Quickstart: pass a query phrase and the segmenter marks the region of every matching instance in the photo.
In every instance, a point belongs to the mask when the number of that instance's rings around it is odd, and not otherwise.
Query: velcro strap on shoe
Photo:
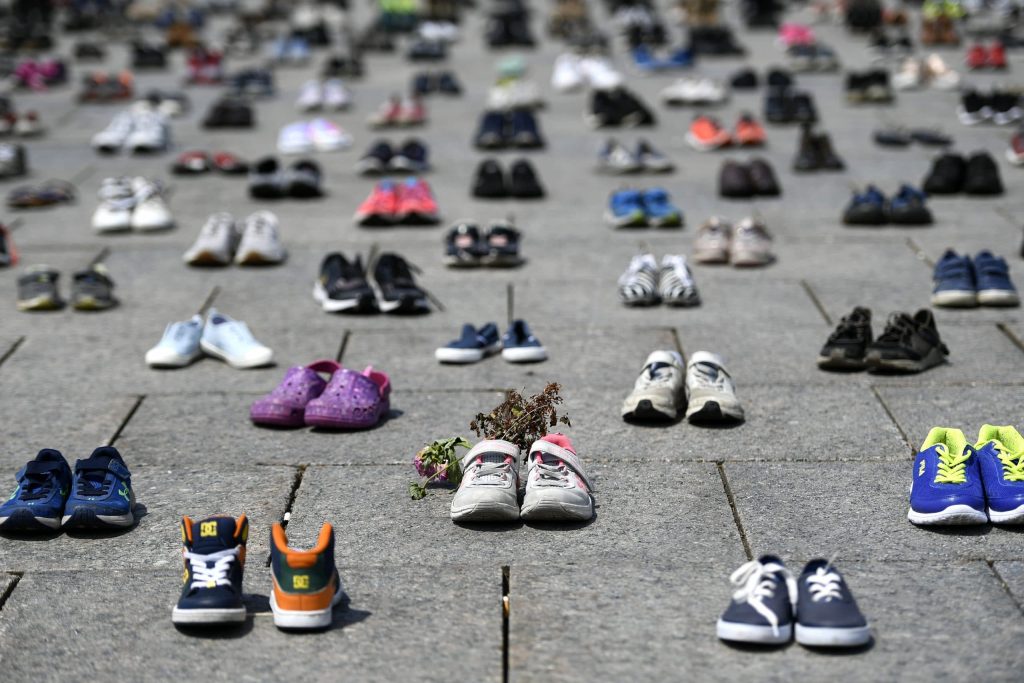
[[[23,470],[24,475],[40,475],[47,474],[51,472],[59,471],[64,463],[52,461],[44,461],[42,462],[33,460],[27,463]]]
[[[528,460],[528,472],[532,472],[536,465],[535,453],[541,452],[558,458],[584,482],[588,489],[593,488],[582,467],[581,461],[577,455],[571,451],[555,444],[544,440],[538,440],[531,447]]]
[[[513,458],[513,466],[518,467],[519,462],[520,450],[518,446],[507,441],[501,440],[486,440],[478,443],[464,456],[460,459],[460,466],[464,470],[477,458],[485,454],[492,453],[496,453]]]
[[[82,460],[77,460],[75,466],[75,472],[92,470],[93,471],[110,471],[122,477],[129,477],[128,469],[119,461],[109,456],[98,456]]]

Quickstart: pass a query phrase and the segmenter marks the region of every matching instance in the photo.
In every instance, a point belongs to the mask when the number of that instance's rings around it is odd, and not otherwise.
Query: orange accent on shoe
[[[299,594],[289,593],[281,589],[277,581],[277,577],[273,576],[273,583],[274,596],[276,605],[281,609],[289,611],[317,611],[329,608],[337,588],[336,583],[336,576],[332,576],[327,585],[315,593],[305,593]]]
[[[272,527],[272,541],[280,552],[285,555],[288,566],[294,569],[308,568],[315,564],[320,554],[325,551],[332,537],[333,529],[331,524],[325,522],[321,528],[316,545],[308,550],[296,550],[289,547],[287,537],[283,527],[280,523],[274,523]]]

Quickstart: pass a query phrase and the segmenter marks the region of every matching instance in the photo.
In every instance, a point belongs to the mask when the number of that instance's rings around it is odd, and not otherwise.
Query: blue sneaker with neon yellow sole
[[[1012,524],[1024,524],[1024,438],[1013,426],[999,426],[985,425],[981,428],[975,448],[977,453],[987,505],[988,516],[993,523]]]
[[[908,517],[911,522],[918,525],[966,525],[987,523],[985,497],[977,454],[960,429],[936,427],[931,430],[915,459]]]
[[[131,483],[131,475],[120,454],[113,446],[95,448],[90,458],[76,461],[71,493],[65,505],[62,526],[71,529],[102,529],[131,527],[135,522],[134,512],[135,498]]]
[[[53,449],[42,449],[33,460],[29,461],[16,475],[18,486],[8,500],[0,506],[0,532],[42,532],[59,529],[72,479],[70,467],[60,452]]]

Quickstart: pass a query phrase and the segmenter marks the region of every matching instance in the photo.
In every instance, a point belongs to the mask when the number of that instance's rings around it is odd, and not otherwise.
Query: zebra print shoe
[[[680,307],[696,306],[700,304],[700,296],[685,257],[681,255],[665,255],[662,260],[658,288],[660,298],[666,305]]]
[[[633,257],[627,269],[618,280],[620,300],[627,306],[647,306],[659,303],[658,284],[658,264],[653,254],[641,254]]]

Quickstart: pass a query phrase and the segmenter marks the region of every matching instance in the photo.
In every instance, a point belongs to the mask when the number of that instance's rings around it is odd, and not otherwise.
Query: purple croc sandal
[[[305,412],[305,425],[335,429],[356,429],[375,427],[390,410],[390,381],[385,373],[374,371],[371,365],[361,373],[348,369],[343,369],[335,373],[321,395],[308,403]]]
[[[270,393],[258,399],[250,407],[250,418],[254,424],[283,427],[300,427],[305,425],[304,413],[307,405],[323,393],[328,384],[318,373],[325,373],[337,377],[342,368],[337,362],[330,360],[321,360],[304,367],[298,366],[289,369],[281,383]]]

